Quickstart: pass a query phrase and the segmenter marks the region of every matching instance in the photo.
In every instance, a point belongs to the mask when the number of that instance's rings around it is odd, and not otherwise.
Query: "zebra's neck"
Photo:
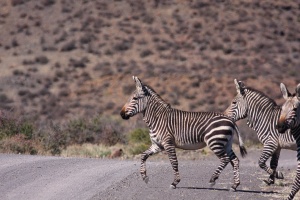
[[[154,126],[156,124],[161,122],[171,108],[169,104],[168,104],[162,99],[158,95],[154,94],[150,94],[150,96],[147,102],[147,105],[145,110],[143,114],[143,119],[149,127],[150,128]]]
[[[258,131],[259,128],[263,128],[262,124],[264,124],[264,126],[269,126],[273,124],[275,125],[279,117],[281,109],[273,100],[263,94],[259,92],[247,89],[245,93],[245,98],[248,105],[246,106],[248,107],[247,112],[247,123],[249,127],[254,129],[254,130]]]

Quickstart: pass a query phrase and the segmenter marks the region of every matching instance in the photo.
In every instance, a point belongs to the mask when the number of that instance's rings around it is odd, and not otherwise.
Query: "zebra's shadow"
[[[200,190],[205,190],[222,191],[229,191],[229,189],[215,188],[209,187],[205,188],[207,187],[176,187],[179,189],[183,189]],[[235,192],[249,193],[266,194],[279,194],[278,192],[270,191],[265,191],[249,190],[241,190],[237,189]]]

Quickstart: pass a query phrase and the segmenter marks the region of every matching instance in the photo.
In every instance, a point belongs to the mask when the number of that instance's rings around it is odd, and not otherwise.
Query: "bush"
[[[10,113],[0,113],[2,114],[0,118],[0,140],[4,138],[9,137],[20,134],[24,135],[25,139],[31,139],[33,134],[34,127],[32,123],[31,123],[27,120],[19,118],[14,116]]]
[[[53,155],[60,155],[62,151],[71,145],[75,145],[87,143],[94,144],[99,144],[107,146],[112,146],[112,145],[125,143],[126,139],[123,134],[124,131],[118,120],[111,117],[99,115],[89,118],[82,118],[71,120],[69,122],[62,124],[50,122],[42,127],[36,127],[33,121],[14,116],[10,113],[1,112],[0,119],[0,151],[5,152],[22,153],[35,154],[38,152],[47,152]]]
[[[49,60],[46,56],[41,55],[43,56],[39,56],[35,58],[35,62],[45,65],[46,64],[50,61]]]
[[[151,141],[149,135],[149,130],[144,128],[139,128],[129,133],[128,137],[129,143],[132,147],[129,151],[130,153],[134,155],[143,153],[145,151],[151,146]]]
[[[8,138],[6,138],[0,141],[0,151],[7,153],[16,153],[36,155],[37,154],[39,149],[41,149],[39,143],[34,140],[30,140],[26,139],[26,136],[22,134],[18,134]]]
[[[142,143],[150,145],[151,143],[151,141],[149,135],[149,130],[145,128],[138,128],[133,131],[129,133],[129,143]]]
[[[130,154],[135,155],[141,154],[142,153],[148,149],[149,147],[149,145],[141,144],[135,144],[137,145],[133,145],[133,147],[129,150]]]
[[[66,51],[71,51],[75,49],[76,49],[76,44],[75,40],[73,40],[71,41],[66,43],[62,46],[61,51],[65,52]]]

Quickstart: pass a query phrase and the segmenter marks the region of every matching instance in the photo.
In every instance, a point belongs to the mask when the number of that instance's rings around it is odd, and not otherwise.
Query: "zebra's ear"
[[[280,86],[281,91],[284,99],[287,100],[290,95],[291,97],[291,94],[283,83],[281,83]]]
[[[143,85],[141,81],[138,77],[134,76],[133,77],[134,82],[135,80],[137,90],[142,91],[143,89]]]
[[[296,88],[296,95],[299,101],[300,101],[300,83],[299,83]]]
[[[238,81],[236,80],[238,79],[234,79],[234,84],[235,82],[237,92],[240,94],[244,94],[244,90],[245,86],[243,83],[244,82]]]

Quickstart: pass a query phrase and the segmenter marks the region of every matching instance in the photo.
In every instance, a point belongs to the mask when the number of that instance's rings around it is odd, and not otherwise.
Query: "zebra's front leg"
[[[178,170],[178,162],[176,154],[175,146],[171,145],[168,145],[168,147],[165,147],[165,149],[168,154],[169,159],[171,163],[174,173],[174,180],[172,184],[171,182],[170,188],[172,189],[176,189],[177,184],[180,182],[180,178]]]
[[[140,172],[143,180],[147,183],[148,183],[149,179],[149,178],[146,174],[146,161],[150,156],[159,152],[162,151],[156,144],[152,144],[150,148],[144,152],[142,153],[141,158],[141,165]]]
[[[290,193],[287,199],[285,200],[292,200],[298,191],[299,191],[300,187],[300,160],[298,160],[297,170],[296,177],[295,177],[291,192]],[[299,152],[298,155],[299,157]]]

